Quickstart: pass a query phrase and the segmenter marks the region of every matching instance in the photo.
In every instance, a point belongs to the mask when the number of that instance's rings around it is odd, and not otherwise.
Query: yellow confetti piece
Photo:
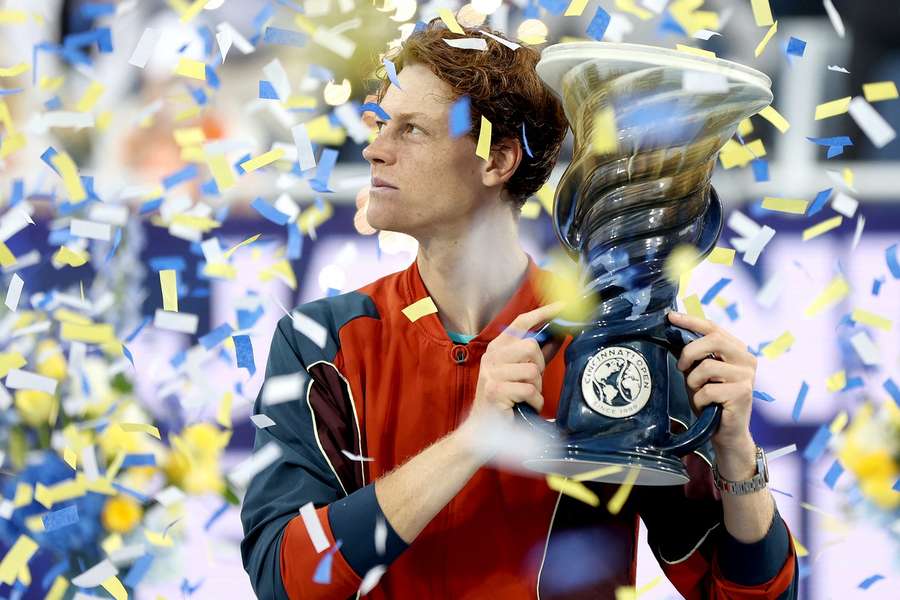
[[[563,16],[581,16],[589,0],[572,0],[565,12]]]
[[[849,421],[849,416],[847,411],[841,411],[832,421],[829,426],[829,430],[832,435],[837,435],[845,428]],[[846,384],[846,379],[844,376],[844,384]],[[844,375],[844,370],[839,373]]]
[[[61,576],[57,576],[54,581],[44,600],[62,600],[69,585],[68,581]]]
[[[854,309],[850,316],[855,322],[860,323],[888,331],[892,328],[892,322],[891,320],[874,313],[861,309]]]
[[[146,433],[158,439],[162,439],[158,428],[150,424],[138,423],[120,423],[119,426],[124,432],[141,432]]]
[[[802,544],[791,534],[791,539],[792,539],[797,557],[801,557],[808,556],[809,552],[806,547]]]
[[[679,244],[666,259],[664,266],[664,273],[667,279],[673,282],[679,280],[687,274],[691,272],[699,262],[699,254],[697,248],[689,244]]]
[[[850,102],[852,97],[848,96],[843,98],[838,99],[817,105],[815,111],[815,120],[819,120],[847,113],[849,109]]]
[[[176,224],[203,232],[207,232],[211,230],[220,227],[221,223],[208,217],[202,216],[192,215],[181,213],[172,218],[171,224]]]
[[[654,13],[644,8],[640,7],[635,4],[635,0],[616,0],[615,4],[616,8],[626,13],[633,15],[642,20],[649,20],[654,17]]]
[[[841,215],[837,215],[809,228],[804,229],[802,235],[802,240],[807,241],[815,238],[837,228],[842,224],[843,218]]]
[[[13,501],[13,505],[16,509],[27,505],[31,503],[33,499],[33,489],[31,485],[21,482],[20,481],[17,485]]]
[[[607,509],[609,513],[614,515],[618,514],[628,498],[639,473],[640,467],[635,467],[630,469],[625,480],[620,486],[607,504]]]
[[[683,299],[684,306],[686,311],[689,315],[705,319],[706,317],[700,300],[696,293],[691,295]]]
[[[187,23],[194,19],[208,2],[210,0],[195,0],[192,4],[181,13],[180,19],[182,23]]]
[[[63,84],[65,80],[65,76],[61,76],[55,77],[41,76],[39,85],[42,91],[54,92],[58,90]]]
[[[122,583],[117,576],[113,575],[101,583],[101,586],[105,589],[117,600],[127,600],[128,594]],[[205,2],[206,0],[201,0],[201,4]]]
[[[754,52],[754,56],[758,58],[764,51],[767,45],[771,39],[777,31],[778,22],[775,21],[757,46]]]
[[[76,105],[76,110],[80,112],[89,112],[95,105],[97,101],[102,94],[105,88],[101,83],[94,81],[90,85]]]
[[[756,25],[760,27],[766,27],[770,26],[774,23],[769,0],[751,0],[751,5]]]
[[[34,491],[34,500],[49,510],[53,505],[56,500],[56,496],[54,491],[57,486],[47,487],[40,483],[37,483]]]
[[[167,311],[178,312],[178,303],[177,286],[176,271],[173,269],[162,269],[159,273],[163,304],[163,310]]]
[[[286,152],[281,148],[277,148],[266,152],[254,158],[248,160],[241,163],[241,168],[247,172],[251,172],[274,162],[282,158]]]
[[[283,102],[286,109],[314,109],[318,107],[318,102],[316,98],[312,96],[302,95],[290,95],[287,100]]]
[[[106,470],[105,479],[108,481],[112,481],[117,475],[124,461],[126,454],[125,450],[120,450],[116,455]]]
[[[591,138],[591,146],[594,153],[601,155],[615,153],[618,148],[617,126],[616,124],[615,113],[612,107],[607,107],[597,112],[594,117],[593,127],[594,127]]]
[[[546,476],[547,485],[552,489],[592,506],[599,506],[600,500],[596,493],[587,488],[583,483],[558,475],[551,474]]]
[[[746,138],[746,137],[755,130],[749,117],[740,122],[738,127],[737,132],[742,138]]]
[[[730,138],[723,147],[719,157],[724,169],[729,169],[737,166],[744,167],[752,160],[766,156],[766,151],[762,140],[757,139],[747,144],[743,145]]]
[[[346,139],[347,133],[343,127],[332,125],[327,115],[322,115],[306,123],[307,132],[311,141],[319,144],[333,146],[339,146],[343,144]]]
[[[531,200],[529,200],[520,208],[520,217],[527,219],[537,219],[540,215],[542,210],[542,206],[540,202]]]
[[[256,241],[260,238],[261,234],[257,234],[246,239],[229,249],[224,253],[224,257],[227,259],[233,255],[235,251],[242,247],[249,245]]]
[[[71,157],[66,152],[59,152],[50,159],[52,163],[60,173],[61,177],[63,178],[64,186],[69,197],[72,202],[80,202],[86,198],[86,193],[78,173],[77,167]]]
[[[787,132],[790,127],[789,123],[776,109],[771,106],[768,106],[760,111],[758,114],[768,121],[778,129],[782,133]]]
[[[217,412],[217,421],[223,428],[232,429],[232,422],[231,415],[232,405],[234,394],[230,391],[225,393],[219,405]]]
[[[93,321],[88,317],[65,308],[58,308],[53,313],[53,318],[62,323],[74,323],[84,325],[92,325]]]
[[[0,10],[0,24],[24,24],[27,20],[27,12],[20,10]]]
[[[166,536],[164,538],[163,534],[155,532],[149,530],[145,530],[144,532],[147,540],[152,544],[159,547],[169,547],[173,545],[173,540]]]
[[[680,44],[676,44],[676,50],[684,52],[698,56],[715,59],[716,55],[714,52],[698,48],[691,46]]]
[[[181,57],[177,66],[174,72],[177,75],[204,81],[206,80],[206,76],[205,72],[206,66],[202,61]]]
[[[6,353],[0,353],[0,378],[5,377],[11,369],[19,369],[27,364],[25,359],[21,353],[17,352],[10,352]]]
[[[850,293],[850,288],[847,282],[842,275],[838,275],[831,281],[826,289],[820,294],[804,312],[804,317],[811,317],[816,315],[845,298]]]
[[[412,323],[427,315],[433,314],[439,312],[431,297],[430,296],[421,299],[401,310],[403,313]]]
[[[736,253],[735,249],[720,247],[715,247],[708,256],[707,259],[711,263],[729,266],[733,265],[734,258]]]
[[[845,182],[849,187],[853,188],[854,176],[853,172],[848,166],[842,170],[842,177]]]
[[[846,372],[843,370],[835,373],[826,379],[826,388],[831,392],[836,392],[844,388],[847,382],[846,377]]]
[[[640,596],[647,593],[656,587],[662,582],[663,578],[662,576],[658,576],[654,578],[654,579],[640,587],[637,591],[637,595]]]
[[[476,156],[486,160],[489,158],[491,146],[492,130],[492,124],[487,118],[482,115],[476,151]]]
[[[234,279],[237,274],[237,269],[233,265],[226,263],[207,263],[204,267],[203,272],[205,276],[223,279]]]
[[[0,582],[10,585],[14,583],[23,567],[26,567],[28,562],[37,550],[38,544],[26,535],[20,535],[16,542],[3,558],[0,562]]]
[[[203,143],[206,139],[203,129],[200,127],[188,127],[186,128],[178,128],[173,131],[173,135],[176,142],[179,146],[191,146]]]
[[[893,81],[880,82],[863,84],[863,91],[865,99],[870,102],[876,102],[898,98],[898,89]]]
[[[0,159],[3,159],[11,155],[25,146],[26,140],[24,133],[19,132],[14,134],[11,134],[3,138],[2,143],[0,143]]]
[[[224,155],[214,155],[206,157],[207,164],[219,191],[222,192],[232,187],[235,183],[236,179],[231,167]]]
[[[30,68],[29,63],[23,62],[16,65],[9,67],[0,67],[0,77],[14,77],[22,74],[28,71]]]
[[[114,329],[112,325],[103,323],[97,324],[84,324],[69,322],[62,322],[60,337],[68,341],[76,341],[95,344],[102,344],[116,341]]]
[[[618,466],[606,466],[597,469],[576,475],[572,479],[579,482],[590,481],[608,476],[622,471],[624,467]]]
[[[112,121],[113,111],[107,110],[102,112],[97,116],[96,121],[95,127],[100,133],[106,130]]]
[[[809,200],[772,197],[765,196],[762,203],[762,209],[791,214],[805,214],[809,204]]]
[[[67,445],[64,449],[63,456],[65,462],[74,470],[77,468],[77,454],[70,448]]]
[[[441,19],[452,33],[464,34],[464,31],[457,21],[453,13],[449,9],[443,8],[438,11],[438,12]]]
[[[762,353],[765,357],[773,360],[780,356],[790,348],[795,341],[795,338],[788,330],[775,340],[766,346],[762,351]]]
[[[179,122],[197,117],[200,114],[201,110],[199,106],[192,106],[176,113],[174,120],[175,122]],[[151,115],[147,120],[141,123],[141,127],[148,127],[153,123],[153,118]]]
[[[535,193],[538,200],[549,215],[553,215],[553,206],[555,191],[555,187],[548,183],[546,183]]]

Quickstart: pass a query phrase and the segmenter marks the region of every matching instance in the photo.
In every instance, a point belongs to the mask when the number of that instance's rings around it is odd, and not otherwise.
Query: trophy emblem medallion
[[[638,413],[649,401],[652,388],[652,379],[649,366],[641,354],[630,348],[623,346],[612,346],[602,348],[589,359],[585,367],[582,378],[582,392],[587,405],[593,410],[607,417],[614,418],[625,418]]]

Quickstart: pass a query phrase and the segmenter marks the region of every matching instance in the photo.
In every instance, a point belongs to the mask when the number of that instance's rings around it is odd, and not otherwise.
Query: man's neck
[[[493,217],[481,215],[466,226],[442,231],[441,235],[419,240],[419,248],[416,260],[423,282],[439,311],[438,315],[447,330],[475,336],[492,321],[522,284],[527,271],[528,257],[519,245],[517,220],[500,212]]]

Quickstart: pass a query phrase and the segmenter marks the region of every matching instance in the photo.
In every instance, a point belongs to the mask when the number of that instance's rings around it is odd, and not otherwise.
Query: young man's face
[[[380,104],[390,117],[387,122],[377,119],[380,134],[363,151],[364,158],[370,163],[373,182],[366,215],[370,225],[376,229],[402,232],[416,237],[427,236],[439,230],[458,225],[463,227],[483,199],[488,189],[484,184],[481,171],[484,161],[475,155],[476,143],[469,135],[451,139],[449,132],[449,111],[453,101],[452,89],[423,65],[413,64],[404,67],[397,76],[402,90],[391,84]],[[376,177],[394,187],[375,187]]]

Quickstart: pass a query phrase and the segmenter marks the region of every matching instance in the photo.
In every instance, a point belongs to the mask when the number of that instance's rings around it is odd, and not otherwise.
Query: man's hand
[[[686,345],[677,363],[678,368],[684,373],[689,397],[694,410],[699,413],[705,406],[715,403],[722,405],[722,417],[719,427],[712,440],[723,477],[732,480],[744,480],[755,474],[755,446],[749,428],[757,361],[755,356],[749,352],[745,343],[722,328],[705,319],[671,311],[668,316],[674,325],[702,334],[701,338]]]
[[[524,336],[528,331],[550,320],[560,313],[565,306],[565,302],[556,302],[519,315],[506,330],[490,342],[481,360],[478,380],[473,405],[466,422],[503,415],[512,416],[512,407],[518,402],[526,402],[540,412],[543,406],[542,377],[546,364],[561,347],[560,340],[550,342],[542,349],[534,338]]]

